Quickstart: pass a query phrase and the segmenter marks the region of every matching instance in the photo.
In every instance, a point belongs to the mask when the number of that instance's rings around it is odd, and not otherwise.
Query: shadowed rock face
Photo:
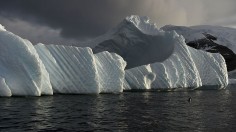
[[[187,45],[196,49],[203,50],[207,52],[214,53],[220,53],[224,58],[226,62],[227,66],[227,70],[230,71],[235,70],[236,68],[236,55],[232,50],[225,46],[218,44],[215,42],[214,41],[218,38],[210,34],[204,33],[202,34],[205,35],[205,38],[200,39],[193,41],[188,42]]]

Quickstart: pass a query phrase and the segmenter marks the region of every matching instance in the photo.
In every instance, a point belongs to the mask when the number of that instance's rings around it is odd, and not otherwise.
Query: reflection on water
[[[236,104],[234,100],[236,100],[236,91],[233,87],[225,90],[193,91],[163,92],[127,92],[120,94],[81,95],[61,95],[38,97],[29,97],[21,98],[17,97],[7,98],[0,98],[0,131],[46,131],[50,130],[59,131],[94,131],[92,130],[109,131],[115,130],[128,131],[152,130],[159,131],[177,131],[175,130],[184,131],[233,131],[236,127]],[[192,97],[192,103],[188,102],[188,97]]]

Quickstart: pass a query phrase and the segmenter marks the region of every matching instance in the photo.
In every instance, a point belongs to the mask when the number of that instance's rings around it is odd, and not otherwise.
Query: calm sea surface
[[[22,97],[0,98],[0,131],[73,131],[157,131],[236,131],[236,86],[225,90],[188,91],[168,92],[126,92],[119,94],[82,95],[59,95],[39,97]],[[188,97],[192,97],[192,103],[188,102]]]

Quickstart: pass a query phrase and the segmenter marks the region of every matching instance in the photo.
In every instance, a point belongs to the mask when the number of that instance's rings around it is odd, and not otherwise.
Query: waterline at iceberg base
[[[214,86],[213,89],[220,89],[225,88],[228,84],[228,75],[225,60],[220,54],[216,54],[208,53],[191,48],[186,45],[184,38],[173,31],[167,32],[158,29],[155,24],[150,23],[148,17],[129,16],[120,25],[103,36],[99,37],[99,41],[94,42],[97,46],[93,49],[70,46],[56,45],[47,45],[41,44],[33,45],[27,40],[23,39],[1,27],[0,32],[0,96],[31,96],[52,95],[56,93],[63,94],[88,94],[111,93],[119,93],[125,90],[162,90],[184,88],[204,88],[204,86]]]

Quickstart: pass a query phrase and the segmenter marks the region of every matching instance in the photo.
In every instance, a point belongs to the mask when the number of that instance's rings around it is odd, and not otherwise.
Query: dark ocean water
[[[0,98],[0,131],[84,131],[163,131],[236,131],[236,87],[223,90],[212,90],[202,91],[198,90],[192,91],[164,92],[125,92],[121,94],[80,95],[59,95],[39,97],[22,97]],[[188,97],[192,97],[192,103],[188,102]]]

